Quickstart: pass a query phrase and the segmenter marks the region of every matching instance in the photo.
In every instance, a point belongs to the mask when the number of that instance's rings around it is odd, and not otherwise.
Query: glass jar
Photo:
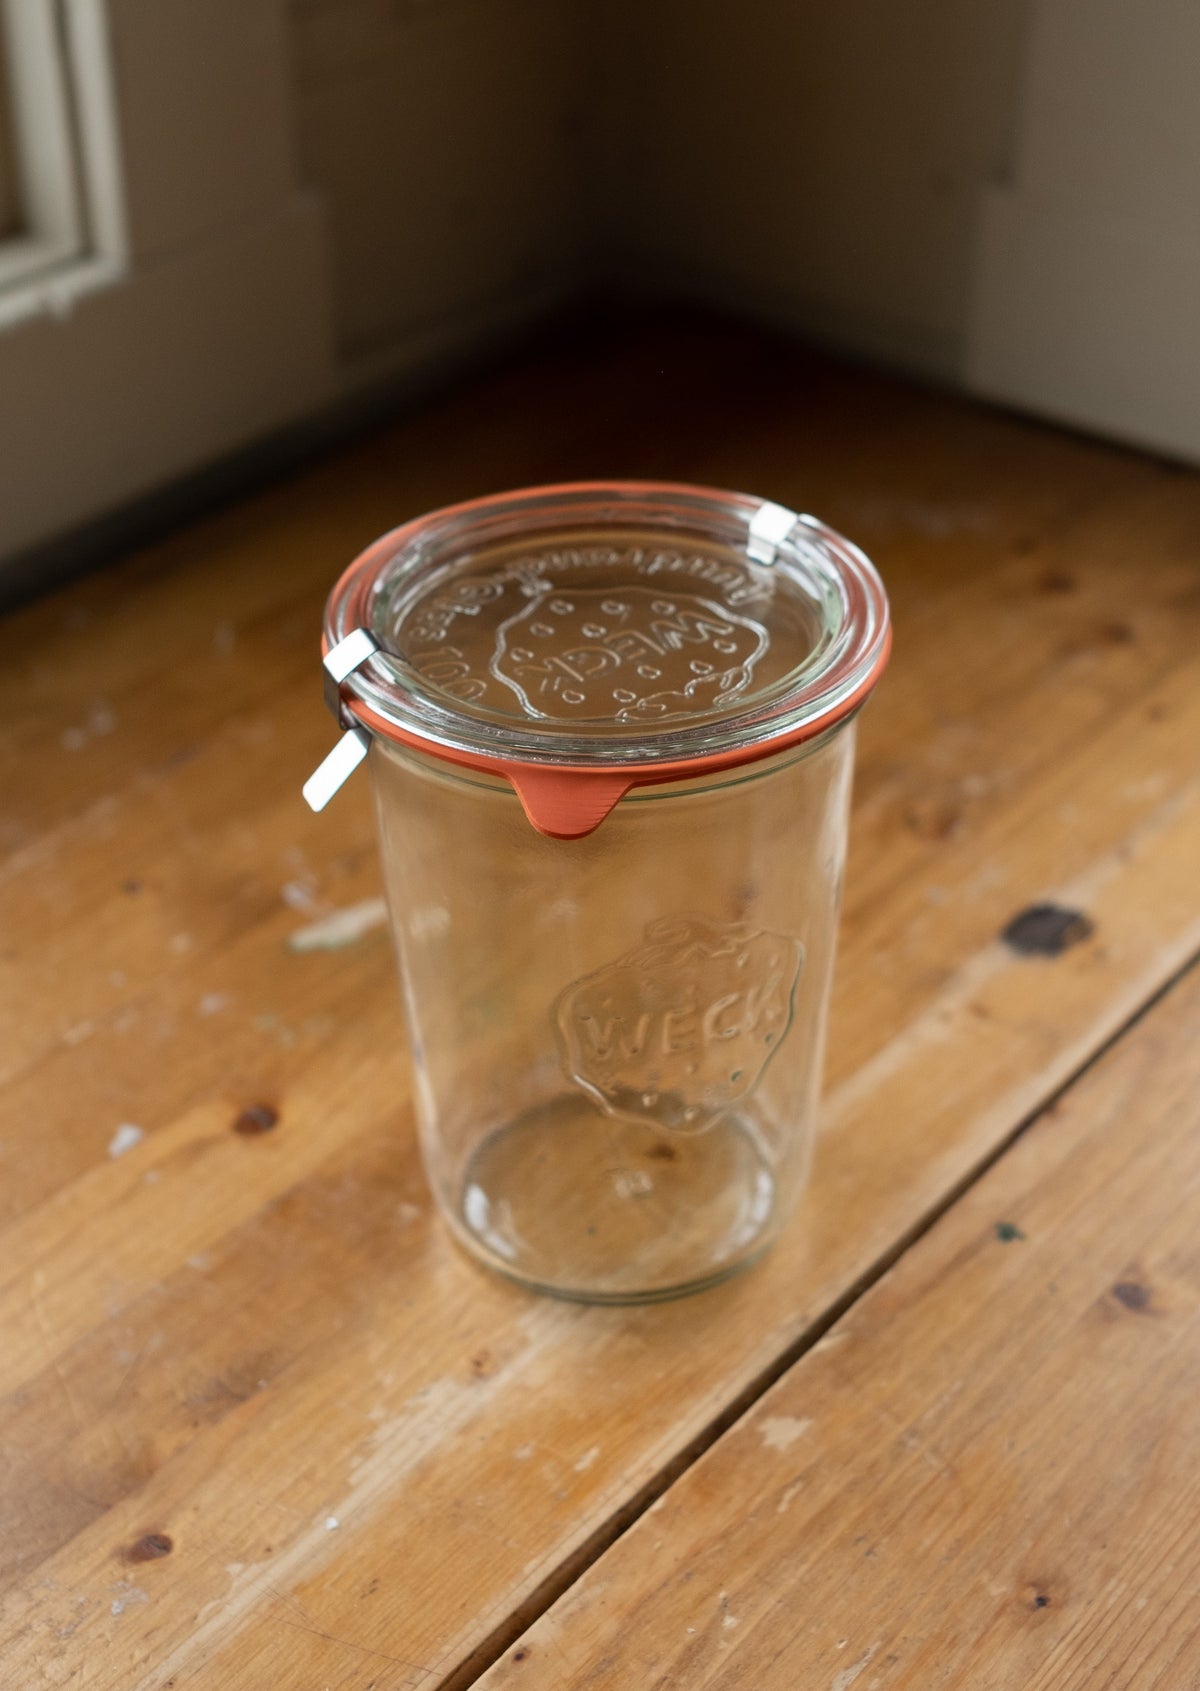
[[[760,1256],[794,1208],[807,1171],[819,1087],[853,759],[853,717],[885,665],[890,638],[886,600],[876,573],[857,549],[812,519],[744,495],[666,485],[618,483],[528,490],[430,514],[384,537],[351,566],[330,596],[325,629],[327,689],[347,733],[305,791],[317,808],[369,751],[384,869],[414,1066],[416,1116],[428,1178],[455,1236],[493,1268],[545,1292],[611,1303],[667,1297],[714,1283]]]

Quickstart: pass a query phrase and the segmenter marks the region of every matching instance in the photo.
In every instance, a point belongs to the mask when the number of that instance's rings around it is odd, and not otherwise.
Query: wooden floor
[[[3,1687],[215,1691],[744,1687],[746,1691],[1183,1691],[1200,1686],[1200,789],[1200,477],[820,359],[724,326],[686,320],[609,333],[523,363],[0,625],[0,1226],[0,1662]],[[407,1072],[365,780],[312,818],[298,790],[331,742],[315,650],[324,593],[343,564],[373,535],[424,508],[504,486],[616,473],[731,485],[817,513],[865,545],[886,575],[897,620],[893,667],[864,715],[822,1137],[802,1212],[762,1267],[714,1292],[661,1307],[609,1311],[541,1301],[489,1277],[462,1258],[431,1211],[413,1141]]]

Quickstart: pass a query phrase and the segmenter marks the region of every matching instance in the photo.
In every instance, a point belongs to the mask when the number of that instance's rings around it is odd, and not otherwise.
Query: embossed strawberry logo
[[[699,713],[722,706],[744,689],[769,641],[763,629],[725,607],[697,595],[637,586],[613,588],[560,588],[527,603],[499,627],[491,673],[513,690],[529,715],[559,719],[602,718],[651,722],[674,715]]]
[[[737,924],[719,925],[693,918],[659,920],[647,928],[644,943],[612,963],[573,983],[557,998],[554,1013],[566,1070],[608,1113],[687,1133],[703,1132],[754,1089],[790,1027],[803,954],[800,941]]]

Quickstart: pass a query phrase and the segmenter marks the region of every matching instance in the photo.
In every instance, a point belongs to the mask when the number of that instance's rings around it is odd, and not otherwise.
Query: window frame
[[[127,272],[128,257],[106,0],[0,0],[0,26],[5,30],[9,99],[23,226],[0,240],[0,330],[45,312],[62,315],[79,295],[118,280]]]

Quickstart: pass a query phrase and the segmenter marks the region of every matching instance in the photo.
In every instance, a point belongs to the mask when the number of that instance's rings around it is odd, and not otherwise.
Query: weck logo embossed
[[[645,721],[721,707],[744,690],[769,640],[759,625],[701,596],[628,585],[620,589],[584,588],[553,592],[530,602],[500,626],[491,672],[516,693],[527,715],[563,719],[614,716],[617,721]]]
[[[734,924],[719,925],[698,918],[662,919],[647,926],[643,944],[566,988],[555,1003],[555,1019],[567,1074],[610,1114],[681,1132],[696,1133],[708,1128],[755,1088],[790,1027],[804,952],[799,940]]]

